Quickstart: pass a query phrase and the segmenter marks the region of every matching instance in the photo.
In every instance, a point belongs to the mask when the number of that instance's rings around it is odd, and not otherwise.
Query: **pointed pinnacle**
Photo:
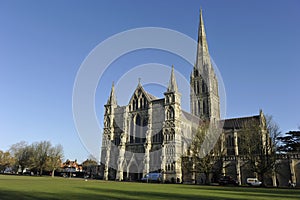
[[[114,83],[113,81],[110,95],[108,102],[108,103],[112,104],[116,104],[116,99],[115,94]]]
[[[174,70],[174,66],[172,65],[171,77],[170,78],[168,89],[167,91],[170,92],[176,92],[178,91],[175,75]]]

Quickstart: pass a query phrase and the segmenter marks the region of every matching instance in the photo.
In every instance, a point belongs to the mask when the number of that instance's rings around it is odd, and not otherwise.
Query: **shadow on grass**
[[[29,200],[48,200],[71,199],[113,199],[111,200],[120,199],[128,200],[135,199],[143,199],[147,200],[152,199],[176,199],[180,200],[187,199],[204,199],[211,200],[216,199],[214,200],[227,199],[229,200],[237,198],[212,197],[204,194],[203,195],[187,194],[175,194],[171,192],[160,192],[138,191],[128,191],[115,189],[99,188],[86,188],[82,187],[80,188],[74,189],[74,192],[62,193],[58,193],[54,194],[49,192],[42,192],[20,191],[0,191],[0,200],[12,200],[16,199]]]
[[[255,196],[264,197],[270,199],[277,197],[275,198],[280,198],[284,199],[288,197],[288,198],[295,199],[300,199],[300,191],[299,189],[281,188],[276,188],[256,187],[248,187],[244,186],[234,187],[227,186],[229,187],[223,186],[211,186],[199,185],[195,185],[189,188],[193,190],[193,189],[205,191],[210,191],[214,193],[219,193],[235,195],[243,193],[251,196]],[[181,186],[177,185],[178,189],[183,186]]]
[[[103,193],[103,192],[111,194],[116,194],[120,195],[119,197],[115,196],[116,197],[108,196],[107,195],[108,198],[113,199],[164,199],[176,199],[180,200],[193,199],[198,199],[209,200],[216,199],[214,200],[227,199],[229,200],[234,199],[238,199],[236,198],[228,198],[213,196],[206,194],[181,194],[175,193],[171,191],[160,192],[154,191],[128,191],[116,189],[98,188],[82,188],[80,189],[88,190],[92,192],[99,192]]]
[[[54,193],[49,191],[40,192],[24,191],[10,191],[0,190],[0,199],[3,200],[22,199],[25,200],[45,200],[74,199],[72,200],[81,199],[113,199],[111,200],[120,199],[128,200],[131,199],[139,199],[143,200],[156,199],[179,199],[177,200],[190,199],[217,200],[226,199],[230,200],[237,199],[255,199],[255,196],[265,199],[299,199],[299,191],[293,191],[288,190],[284,191],[281,190],[277,192],[274,189],[270,190],[266,189],[260,190],[262,189],[258,188],[257,192],[255,188],[236,188],[200,187],[198,186],[199,191],[195,190],[197,187],[191,187],[189,193],[181,194],[177,192],[175,187],[172,191],[143,191],[118,189],[102,188],[100,184],[98,187],[77,187],[72,191],[62,192],[62,191]],[[244,190],[247,195],[242,195]],[[193,193],[193,190],[198,191]],[[247,190],[251,189],[251,191]]]

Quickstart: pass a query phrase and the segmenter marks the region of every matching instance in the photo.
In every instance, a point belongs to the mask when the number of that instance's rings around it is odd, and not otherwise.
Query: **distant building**
[[[66,162],[62,163],[61,166],[63,172],[82,172],[83,170],[83,169],[82,165],[77,163],[77,160],[72,161],[68,159],[67,158]]]

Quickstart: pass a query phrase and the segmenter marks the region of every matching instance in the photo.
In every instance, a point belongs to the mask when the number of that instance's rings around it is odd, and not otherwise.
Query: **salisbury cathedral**
[[[111,92],[105,107],[104,122],[101,156],[101,163],[103,166],[103,179],[108,180],[139,180],[146,174],[150,172],[157,172],[162,173],[162,182],[176,182],[180,183],[185,182],[201,182],[219,175],[229,175],[233,177],[241,184],[245,184],[246,178],[258,176],[243,165],[243,151],[239,146],[242,140],[241,137],[243,126],[249,122],[254,123],[258,128],[254,130],[259,133],[260,137],[256,142],[266,147],[270,144],[269,134],[267,130],[265,116],[261,110],[256,116],[249,116],[241,118],[225,119],[220,119],[220,105],[217,76],[214,71],[209,52],[208,47],[202,14],[200,10],[200,19],[198,30],[198,40],[196,60],[190,76],[190,112],[184,111],[181,107],[181,95],[178,89],[173,66],[170,71],[170,75],[168,87],[164,93],[164,98],[158,98],[148,93],[139,81],[127,105],[123,106],[117,104],[117,100],[115,93],[114,85],[112,85]],[[222,131],[218,138],[218,148],[214,148],[214,156],[223,155],[220,166],[217,171],[212,170],[209,177],[204,177],[199,174],[195,174],[193,170],[187,170],[183,161],[190,158],[193,136],[197,126],[204,122],[208,122],[216,124],[222,124]],[[271,174],[269,180],[275,185],[277,180],[276,175]],[[219,165],[216,161],[216,166]]]

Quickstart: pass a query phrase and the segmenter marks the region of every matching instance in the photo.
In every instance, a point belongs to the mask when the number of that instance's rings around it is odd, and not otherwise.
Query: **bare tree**
[[[213,171],[213,170],[216,165],[216,160],[218,157],[219,152],[220,154],[220,142],[214,143],[219,140],[218,139],[219,134],[216,134],[218,130],[217,127],[212,124],[206,123],[202,123],[204,124],[200,125],[196,132],[196,133],[193,138],[191,147],[192,159],[191,158],[192,164],[190,164],[193,168],[192,170],[197,173],[199,174],[203,174],[205,177],[205,184],[210,184],[210,181],[209,176]],[[206,140],[207,144],[204,144]]]
[[[266,115],[266,125],[269,135],[271,141],[270,142],[269,148],[271,148],[276,152],[278,151],[279,145],[279,138],[281,134],[280,128],[278,124],[273,118],[274,117],[270,115]]]
[[[245,122],[241,131],[241,140],[239,146],[240,155],[243,155],[245,159],[245,163],[250,169],[252,171],[258,174],[259,177],[264,185],[264,178],[267,173],[270,172],[276,168],[276,158],[277,142],[277,138],[280,133],[278,124],[275,122],[271,116],[267,116],[266,120],[261,123],[255,119]]]

